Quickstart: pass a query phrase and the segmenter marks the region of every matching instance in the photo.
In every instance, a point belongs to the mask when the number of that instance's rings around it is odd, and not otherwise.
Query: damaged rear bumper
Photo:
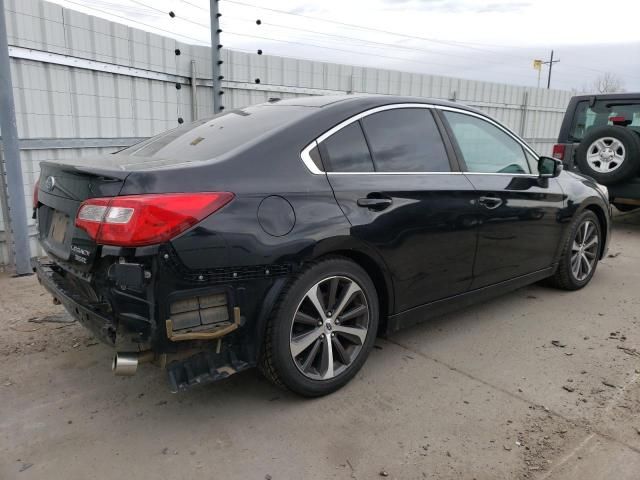
[[[115,346],[116,334],[116,326],[112,319],[104,312],[105,304],[88,305],[81,296],[75,293],[72,286],[54,263],[46,263],[34,258],[31,264],[40,284],[53,296],[54,300],[61,303],[69,313],[74,318],[87,329],[91,331],[94,336],[108,345]]]
[[[117,375],[134,375],[139,363],[150,362],[166,370],[170,390],[174,392],[183,391],[195,386],[217,381],[256,365],[261,337],[260,318],[264,313],[253,308],[263,303],[264,295],[246,296],[246,289],[252,282],[243,282],[241,286],[233,283],[211,285],[207,287],[186,285],[177,291],[150,281],[136,293],[132,288],[125,289],[114,279],[112,288],[94,287],[104,295],[94,295],[106,301],[92,303],[83,290],[88,289],[91,282],[79,279],[56,263],[33,259],[32,266],[40,283],[70,314],[99,339],[116,350],[112,368]],[[131,305],[148,304],[148,315],[138,308],[137,322],[132,322]],[[271,291],[271,281],[255,280],[260,283],[260,292]],[[124,293],[129,303],[120,303]],[[176,278],[163,272],[162,278]],[[280,290],[281,280],[275,282]],[[157,277],[159,271],[155,270],[153,277]],[[140,343],[132,342],[132,337]],[[271,296],[275,298],[275,290]]]

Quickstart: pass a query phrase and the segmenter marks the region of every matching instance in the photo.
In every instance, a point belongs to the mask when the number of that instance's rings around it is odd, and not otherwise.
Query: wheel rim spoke
[[[599,243],[599,239],[597,227],[593,221],[587,220],[578,227],[571,247],[570,268],[574,278],[578,281],[583,281],[589,277],[595,268]]]
[[[309,289],[298,306],[293,318],[290,337],[290,350],[294,363],[301,373],[314,380],[327,380],[339,375],[351,366],[362,350],[368,334],[369,318],[369,311],[366,297],[360,286],[353,279],[343,276],[332,276],[321,281]]]
[[[354,327],[340,325],[333,328],[337,335],[338,334],[344,336],[351,340],[356,338],[359,344],[363,344],[367,334],[367,330],[365,329]]]
[[[366,306],[364,305],[360,305],[339,316],[339,320],[342,322],[346,322],[366,313],[368,310]]]
[[[347,365],[350,363],[350,357],[340,342],[339,338],[336,336],[331,338],[331,342],[335,353],[337,358],[342,364]]]
[[[307,333],[300,335],[296,337],[291,340],[291,350],[294,357],[296,357],[305,350],[311,346],[314,341],[324,332],[323,327],[318,327]]]
[[[330,287],[328,300],[327,305],[327,310],[331,310],[334,309],[336,301],[337,290],[339,283],[339,279],[336,277],[330,280]]]
[[[312,317],[312,316],[300,311],[298,311],[295,316],[296,323],[297,322],[305,325],[314,326],[318,326],[318,322],[322,320],[319,317],[317,318]]]
[[[321,349],[322,341],[320,338],[317,338],[314,343],[312,348],[303,363],[301,368],[305,373],[309,368],[313,363]]]
[[[352,298],[356,293],[361,292],[360,288],[355,282],[351,282],[348,287],[347,290],[343,295],[335,309],[334,315],[339,316]]]
[[[322,354],[320,369],[322,379],[328,379],[334,377],[334,370],[333,347],[332,342],[329,340],[322,342],[323,349]]]
[[[321,293],[317,284],[308,292],[306,296],[311,302],[315,308],[319,315],[322,320],[326,320],[326,313],[323,306],[320,297]]]

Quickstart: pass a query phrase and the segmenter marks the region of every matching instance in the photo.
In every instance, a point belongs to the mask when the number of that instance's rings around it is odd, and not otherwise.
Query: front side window
[[[359,122],[356,121],[341,129],[322,142],[321,149],[324,164],[329,172],[370,172],[374,170],[373,165],[368,147]]]
[[[450,167],[444,144],[432,114],[429,110],[422,108],[398,108],[377,113],[367,116],[361,120],[371,151],[376,172],[437,172],[450,171]]]
[[[496,173],[527,174],[531,173],[523,148],[516,140],[502,130],[482,119],[470,115],[446,111],[442,111],[449,123],[459,147],[469,172]]]

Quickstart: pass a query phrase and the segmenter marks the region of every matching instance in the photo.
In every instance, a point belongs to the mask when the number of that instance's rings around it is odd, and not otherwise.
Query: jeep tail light
[[[553,146],[552,157],[562,161],[564,160],[565,152],[565,145],[563,144],[556,144]]]
[[[234,198],[234,194],[229,192],[204,192],[202,193],[181,193],[138,195],[88,199],[81,204],[76,219],[76,226],[83,229],[96,243],[129,247],[143,246],[162,243],[173,238],[220,209]]]

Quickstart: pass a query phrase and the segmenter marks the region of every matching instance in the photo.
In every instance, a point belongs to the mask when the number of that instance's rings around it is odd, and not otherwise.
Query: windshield
[[[592,107],[589,106],[589,101],[584,100],[577,104],[570,136],[572,141],[580,141],[590,129],[613,124],[611,120],[612,117],[623,117],[627,127],[640,131],[640,101],[634,102],[615,102],[603,100],[596,101]],[[622,119],[615,119],[618,122]]]
[[[148,161],[166,160],[176,163],[180,163],[212,159],[295,121],[311,113],[316,109],[306,107],[294,106],[258,105],[250,107],[232,110],[217,115],[209,119],[197,121],[162,133],[118,152],[121,155],[136,157],[135,163],[139,164]]]

